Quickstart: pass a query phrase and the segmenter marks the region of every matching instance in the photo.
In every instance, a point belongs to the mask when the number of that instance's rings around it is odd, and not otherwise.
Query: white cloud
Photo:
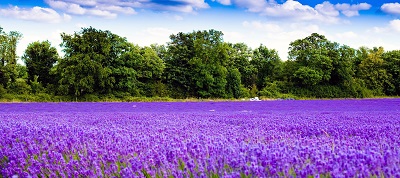
[[[262,13],[269,16],[288,17],[292,17],[301,14],[307,17],[302,17],[305,18],[309,18],[309,16],[313,16],[317,14],[317,12],[311,7],[307,5],[303,5],[299,2],[297,1],[289,0],[282,4],[280,4],[274,3],[264,9]]]
[[[314,33],[322,34],[323,35],[327,33],[317,25],[312,23],[281,23],[267,23],[256,21],[250,22],[246,21],[241,24],[247,29],[246,39],[245,43],[250,44],[252,48],[256,48],[258,46],[262,43],[265,45],[277,50],[282,60],[286,60],[288,55],[288,48],[290,43],[298,39],[304,38]],[[251,41],[247,40],[247,37],[254,40],[255,41]],[[270,28],[274,26],[276,28]]]
[[[216,1],[220,3],[220,4],[227,5],[231,5],[231,0],[216,0]],[[215,0],[211,0],[214,2]]]
[[[336,9],[340,10],[344,15],[348,17],[359,16],[359,11],[364,10],[369,10],[371,7],[371,5],[367,3],[354,4],[352,5],[345,3],[341,4],[337,4],[335,5]]]
[[[251,12],[258,13],[266,16],[278,18],[283,18],[292,19],[296,21],[300,20],[303,21],[318,21],[326,23],[337,23],[342,20],[340,20],[340,12],[348,17],[357,16],[359,15],[359,11],[363,10],[367,10],[371,8],[371,5],[366,3],[354,4],[332,4],[328,1],[318,4],[314,7],[308,6],[310,5],[305,5],[295,0],[288,0],[283,3],[279,3],[274,0],[234,0],[226,1],[216,0],[225,5],[230,5],[232,4],[242,8],[244,8]]]
[[[400,15],[400,5],[397,1],[396,3],[386,3],[381,6],[381,10],[386,13],[396,15]]]
[[[116,18],[117,16],[117,14],[106,10],[94,9],[90,9],[92,10],[89,10],[87,14],[88,14],[100,17],[109,18]]]
[[[103,10],[104,10],[108,11],[121,13],[128,14],[136,14],[135,10],[133,8],[129,7],[124,7],[112,5],[110,6],[105,6],[100,8]]]
[[[136,1],[116,0],[109,1],[103,0],[89,0],[85,1],[77,0],[44,0],[50,7],[70,14],[77,15],[89,15],[101,17],[106,18],[114,18],[118,16],[118,14],[134,14],[138,13],[134,9],[138,8],[141,9],[148,9],[158,11],[171,11],[189,13],[193,13],[200,9],[209,8],[209,5],[203,0],[177,0],[173,1],[157,0],[140,0]]]
[[[263,9],[267,6],[269,2],[268,2],[264,0],[233,0],[233,4],[234,4],[239,7],[248,9],[248,11],[253,12],[259,12],[263,11]]]
[[[49,5],[49,6],[55,9],[61,9],[68,13],[82,15],[86,13],[86,9],[85,9],[80,6],[81,5],[68,3],[61,1],[48,0],[46,1]]]
[[[10,17],[23,20],[36,21],[40,22],[57,23],[70,20],[71,18],[70,16],[66,14],[60,15],[59,13],[52,9],[48,8],[44,8],[36,6],[32,8],[20,8],[17,6],[8,6],[10,7],[4,9],[0,9],[0,16]]]
[[[327,16],[331,16],[336,17],[334,16],[339,16],[339,12],[335,7],[334,5],[327,1],[326,1],[321,4],[319,4],[315,6],[315,10],[316,10],[320,13]]]
[[[64,1],[58,0],[46,0],[46,3],[48,3],[50,7],[60,10],[64,11],[64,12],[76,15],[89,15],[107,18],[116,18],[118,13],[129,14],[134,14],[136,13],[133,8],[129,7],[115,6],[117,5],[109,4],[101,4],[103,3],[96,4],[96,1],[80,1],[68,0]]]
[[[146,1],[148,0],[143,0],[141,3],[136,5],[135,7],[140,8],[153,10],[160,11],[170,11],[179,12],[190,13],[194,13],[197,11],[196,10],[209,8],[210,6],[203,0],[178,0],[172,1],[158,0]],[[121,1],[123,0],[119,0],[117,1]]]
[[[261,14],[268,16],[282,18],[286,18],[303,21],[318,21],[326,23],[336,23],[339,21],[337,13],[330,6],[332,4],[328,3],[319,4],[314,8],[310,6],[301,4],[299,1],[289,0],[282,4],[274,3],[269,3],[267,7],[265,7]],[[325,12],[320,12],[324,10],[330,10]]]
[[[371,29],[367,31],[377,33],[381,34],[393,32],[397,33],[400,32],[400,19],[397,19],[390,21],[388,25],[384,27],[374,27]]]
[[[400,32],[400,20],[398,19],[390,21],[389,26],[391,29],[397,32]]]

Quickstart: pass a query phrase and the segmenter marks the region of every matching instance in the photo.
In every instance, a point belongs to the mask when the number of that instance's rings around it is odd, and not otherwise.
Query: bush
[[[240,87],[240,93],[239,98],[249,98],[250,96],[250,92],[247,88],[242,85]]]
[[[3,87],[4,86],[0,84],[0,97],[4,97],[2,96],[5,95],[7,92],[7,90]]]
[[[31,91],[31,86],[28,85],[25,79],[19,78],[15,80],[15,82],[10,85],[9,87],[12,92],[16,94],[29,94]]]
[[[278,86],[278,84],[275,80],[274,82],[268,82],[264,88],[259,92],[260,96],[263,96],[269,98],[277,98],[280,94],[280,90]]]
[[[256,97],[258,93],[258,89],[256,85],[254,84],[253,84],[249,92],[251,98],[252,97]]]
[[[365,85],[364,81],[360,79],[354,79],[350,81],[348,81],[345,83],[344,83],[343,87],[346,94],[346,97],[365,98],[369,98],[374,96],[374,92],[368,89]]]
[[[99,97],[97,96],[99,95],[93,94],[87,94],[83,96],[81,100],[80,98],[80,101],[93,102],[100,101]]]
[[[39,93],[34,96],[36,97],[34,97],[36,102],[48,102],[53,101],[53,99],[51,95],[46,93]]]
[[[34,79],[35,80],[31,81],[31,85],[32,93],[36,94],[37,93],[44,91],[44,89],[42,85],[42,84],[37,81],[38,80],[38,76],[36,75],[35,74]]]
[[[341,87],[328,85],[317,85],[315,86],[306,88],[300,87],[296,87],[292,88],[291,93],[292,93],[298,97],[305,98],[341,98],[346,97],[345,93],[342,89]]]

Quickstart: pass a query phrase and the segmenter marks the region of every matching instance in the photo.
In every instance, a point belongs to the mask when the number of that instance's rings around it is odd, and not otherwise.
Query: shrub
[[[15,82],[10,85],[9,87],[12,92],[16,94],[29,94],[31,91],[31,86],[28,85],[25,79],[19,78],[15,80]]]
[[[7,93],[7,90],[3,87],[4,86],[0,84],[0,97],[1,97]]]

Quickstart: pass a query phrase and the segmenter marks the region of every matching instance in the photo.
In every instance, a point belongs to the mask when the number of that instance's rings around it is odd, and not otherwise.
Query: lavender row
[[[5,177],[17,176],[24,177],[76,177],[80,176],[89,177],[165,177],[169,176],[180,177],[236,177],[240,176],[259,177],[304,177],[310,175],[340,177],[369,177],[373,176],[400,177],[400,100],[394,100],[353,100],[333,101],[299,101],[196,103],[66,103],[2,104],[7,110],[0,111],[0,156],[0,173]]]

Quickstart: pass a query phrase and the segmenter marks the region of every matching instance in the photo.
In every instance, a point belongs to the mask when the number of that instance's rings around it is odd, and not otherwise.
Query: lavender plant
[[[309,176],[322,177],[400,177],[400,99],[377,99],[375,100],[338,100],[237,102],[135,103],[23,103],[0,104],[0,177],[191,177],[305,177]]]

